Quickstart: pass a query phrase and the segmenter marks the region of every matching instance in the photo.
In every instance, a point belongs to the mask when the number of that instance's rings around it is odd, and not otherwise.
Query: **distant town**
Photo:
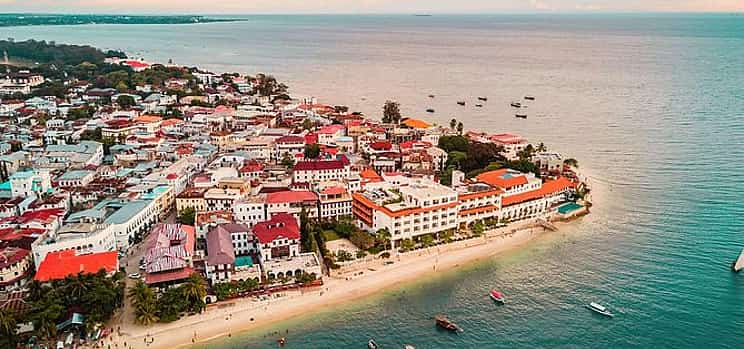
[[[6,14],[0,14],[0,27],[12,26],[61,25],[111,24],[191,24],[221,22],[238,21],[241,19],[232,19],[224,17],[219,18],[202,16],[170,15],[165,16],[147,15],[121,15],[79,14]]]
[[[0,41],[0,129],[0,347],[114,347],[168,347],[202,340],[197,324],[238,315],[241,300],[259,301],[281,297],[330,297],[356,277],[383,278],[386,273],[406,274],[424,251],[482,247],[485,254],[491,241],[509,241],[520,228],[556,229],[553,222],[569,220],[590,212],[590,191],[578,169],[578,161],[549,150],[547,146],[510,133],[469,131],[460,119],[439,126],[420,118],[403,116],[396,100],[380,106],[380,115],[364,115],[317,97],[291,97],[290,88],[268,74],[216,73],[197,68],[127,57],[125,53],[42,41]],[[167,342],[153,334],[159,325],[183,323],[187,336]],[[228,313],[219,306],[228,302],[239,305]]]

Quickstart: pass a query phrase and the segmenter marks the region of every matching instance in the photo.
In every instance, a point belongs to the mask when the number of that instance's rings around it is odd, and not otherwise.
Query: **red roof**
[[[377,141],[370,144],[371,148],[378,151],[383,150],[390,150],[392,149],[392,145],[390,142],[386,141]]]
[[[52,209],[47,209],[32,211],[28,211],[24,213],[20,216],[12,216],[4,218],[0,222],[13,222],[19,224],[23,224],[32,221],[37,221],[50,222],[58,217],[63,215],[64,210],[59,208],[54,208]]]
[[[313,201],[317,200],[316,194],[312,192],[303,190],[301,191],[283,191],[268,193],[266,199],[267,203],[289,203],[298,202]]]
[[[300,240],[300,230],[296,218],[290,214],[284,213],[280,213],[278,214],[274,214],[269,221],[258,223],[253,227],[253,231],[261,244],[267,244],[279,238],[286,238],[292,240]]]
[[[300,144],[304,144],[305,142],[305,138],[301,136],[289,135],[276,139],[275,143],[283,143]]]
[[[321,128],[318,132],[318,133],[325,134],[334,134],[345,129],[345,125],[333,124],[332,125],[328,125]]]
[[[304,136],[306,144],[316,144],[318,141],[318,136],[316,133],[312,132],[309,133]]]
[[[148,284],[154,284],[164,282],[186,279],[193,273],[194,273],[194,269],[188,267],[173,271],[154,273],[150,273],[145,275],[145,282]]]
[[[330,195],[337,195],[342,194],[346,192],[346,189],[342,187],[329,187],[331,188],[327,188],[322,191],[321,190],[321,194]]]
[[[575,188],[576,184],[561,176],[559,179],[544,182],[541,188],[539,189],[502,198],[502,206],[507,206],[524,202],[536,199],[538,199],[558,193],[569,188]]]
[[[29,250],[13,247],[8,247],[0,249],[0,270],[2,270],[17,263],[25,258],[30,254]]]
[[[523,137],[513,134],[506,133],[502,134],[495,134],[488,137],[491,141],[502,144],[517,144],[522,143],[526,141]]]
[[[259,172],[263,171],[264,167],[263,165],[254,160],[251,160],[246,162],[244,166],[238,172],[245,173],[255,172]]]
[[[135,60],[129,60],[122,63],[125,65],[127,65],[133,68],[145,68],[150,67],[150,64],[145,63]]]
[[[76,255],[76,250],[66,250],[62,251],[48,253],[39,266],[35,276],[35,280],[42,282],[53,280],[62,279],[70,275],[75,275],[82,272],[88,274],[97,273],[100,269],[104,269],[108,272],[113,272],[117,270],[118,266],[118,252],[116,251],[79,255]]]
[[[490,171],[480,174],[476,178],[477,180],[493,186],[504,188],[510,188],[519,185],[523,185],[528,183],[527,177],[525,175],[509,169],[500,169],[498,170]]]
[[[174,180],[178,178],[178,175],[175,173],[169,173],[166,177],[167,180]]]
[[[294,171],[308,171],[331,170],[336,170],[344,168],[344,163],[339,160],[328,160],[324,161],[301,161],[294,165]]]

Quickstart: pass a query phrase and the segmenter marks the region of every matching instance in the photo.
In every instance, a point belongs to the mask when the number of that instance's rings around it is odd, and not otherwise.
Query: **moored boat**
[[[520,118],[526,119],[527,117],[527,115],[525,114],[515,114],[515,117]]]
[[[743,268],[744,270],[744,248],[735,262],[732,262],[732,271],[739,273]]]
[[[496,290],[491,290],[489,294],[490,298],[496,302],[503,304],[505,303],[505,299],[503,294],[500,292]]]
[[[589,309],[595,312],[608,317],[613,317],[614,315],[605,307],[597,303],[593,302],[592,302],[586,306]]]
[[[466,104],[466,102],[464,101],[458,101],[457,104],[461,106],[465,106]]]
[[[368,342],[368,348],[371,349],[379,349],[379,347],[375,341],[373,340],[375,339],[370,339]]]
[[[482,106],[483,108],[483,104],[476,104],[475,107],[481,108]]]
[[[530,95],[524,97],[525,101],[526,100],[534,101],[535,99],[535,97],[533,96],[528,96]]]
[[[433,94],[429,94],[428,97],[431,98],[435,98],[435,95]]]
[[[406,344],[404,347],[404,349],[417,349],[412,345]]]
[[[427,111],[426,112],[430,113],[434,113],[435,111],[434,109],[430,108],[425,110]]]
[[[522,104],[521,106],[521,103],[517,102],[512,102],[510,105],[513,107],[517,108],[521,108]]]
[[[488,98],[486,97],[478,97],[478,100],[483,101],[484,101],[484,102],[488,100]]]
[[[453,332],[460,332],[463,330],[462,329],[443,315],[438,315],[435,317],[436,325],[439,327],[446,330]]]

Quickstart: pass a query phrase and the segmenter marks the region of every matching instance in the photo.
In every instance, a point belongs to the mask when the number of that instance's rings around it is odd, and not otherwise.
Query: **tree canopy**
[[[393,123],[398,124],[401,119],[400,106],[398,102],[387,100],[383,107],[383,114],[382,123]]]

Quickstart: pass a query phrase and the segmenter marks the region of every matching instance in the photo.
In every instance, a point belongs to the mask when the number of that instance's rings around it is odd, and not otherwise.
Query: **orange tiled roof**
[[[526,192],[506,197],[502,199],[502,206],[507,206],[541,198],[554,194],[569,188],[575,188],[576,184],[561,176],[560,178],[543,183],[541,188],[536,190]]]
[[[514,175],[509,175],[509,169],[500,169],[498,170],[490,171],[480,174],[476,178],[477,180],[493,186],[504,188],[510,188],[519,185],[523,185],[529,182],[524,174]]]

